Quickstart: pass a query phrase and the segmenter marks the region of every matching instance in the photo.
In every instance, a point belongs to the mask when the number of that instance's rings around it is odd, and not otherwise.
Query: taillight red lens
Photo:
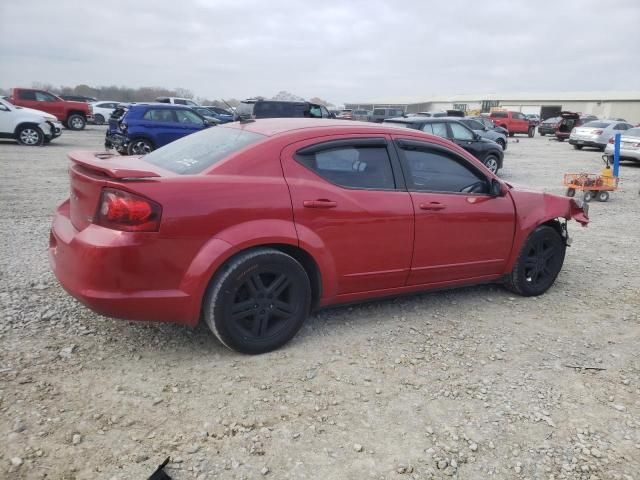
[[[125,231],[147,232],[158,231],[159,229],[162,210],[160,205],[150,200],[126,191],[110,188],[104,188],[102,191],[95,223],[108,228]]]

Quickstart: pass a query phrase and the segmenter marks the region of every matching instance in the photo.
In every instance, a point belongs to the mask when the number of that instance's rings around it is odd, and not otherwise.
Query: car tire
[[[566,192],[566,196],[569,197],[574,197],[576,192],[575,188],[568,188]]]
[[[240,254],[231,260],[217,272],[209,286],[203,305],[203,315],[206,323],[222,344],[235,351],[248,354],[260,354],[274,350],[284,345],[298,332],[309,313],[311,301],[311,289],[309,277],[300,263],[291,256],[272,248],[257,248]]]
[[[562,142],[564,142],[565,139],[564,138],[556,137],[557,139],[557,141]]]
[[[94,118],[94,123],[97,125],[103,125],[105,122],[105,118],[100,114],[96,114],[92,117]]]
[[[541,225],[532,232],[525,242],[512,271],[508,276],[505,283],[506,288],[513,292],[523,296],[535,296],[540,295],[547,291],[554,282],[562,267],[566,250],[566,244],[556,229],[547,225]]]
[[[592,191],[586,190],[585,190],[583,194],[583,201],[585,202],[589,202],[593,199],[594,195]]]
[[[541,132],[539,133],[541,137],[542,135],[543,137],[546,136],[546,133]]]
[[[529,128],[527,133],[529,138],[533,138],[535,135],[535,127],[530,127],[532,128]]]
[[[40,128],[34,125],[26,125],[19,128],[16,133],[16,137],[18,141],[21,145],[30,146],[40,146],[44,144],[45,137],[44,134]]]
[[[574,149],[577,150],[581,150],[583,149],[583,145],[573,145]]]
[[[499,157],[493,153],[489,153],[485,158],[483,162],[486,167],[493,173],[496,174],[498,171],[500,166]]]
[[[127,147],[127,155],[144,155],[154,150],[153,144],[148,140],[144,138],[133,138],[129,143]]]
[[[508,136],[510,137],[514,137],[515,133],[513,132],[508,132]]]
[[[607,202],[609,198],[610,195],[609,195],[608,191],[599,191],[596,196],[596,199],[601,202]]]
[[[86,119],[83,115],[77,114],[73,114],[68,117],[66,124],[67,128],[71,130],[83,130],[86,126]]]

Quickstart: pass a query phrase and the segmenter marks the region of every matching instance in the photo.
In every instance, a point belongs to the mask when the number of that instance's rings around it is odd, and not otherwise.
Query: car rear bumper
[[[128,137],[125,135],[117,133],[110,133],[108,132],[105,137],[105,147],[109,149],[110,148],[114,148],[119,150],[122,149],[126,149],[128,145],[129,141]]]
[[[48,250],[51,269],[64,289],[75,298],[95,312],[106,316],[130,320],[170,322],[194,326],[198,322],[200,306],[189,294],[179,289],[145,289],[154,273],[149,272],[141,253],[154,242],[149,234],[138,234],[113,230],[92,225],[79,232],[72,224],[70,218],[70,205],[68,201],[60,206],[53,220]]]
[[[624,148],[620,147],[620,157],[623,159],[628,159],[638,161],[640,161],[640,149],[634,149]],[[605,149],[605,153],[612,156],[614,153],[614,146],[608,143]]]
[[[592,147],[601,149],[605,148],[606,144],[602,144],[592,140],[588,140],[579,138],[570,138],[568,142],[572,145],[576,145]]]
[[[553,135],[555,132],[555,128],[551,127],[546,127],[538,126],[538,132],[541,134],[548,134]]]

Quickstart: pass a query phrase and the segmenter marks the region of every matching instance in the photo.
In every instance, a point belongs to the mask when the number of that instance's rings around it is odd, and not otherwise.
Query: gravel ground
[[[519,298],[496,286],[481,286],[325,310],[311,317],[294,340],[278,352],[252,357],[229,352],[202,326],[192,330],[178,326],[113,320],[93,314],[68,296],[50,274],[46,252],[51,214],[68,193],[66,152],[75,149],[101,149],[104,128],[91,127],[81,132],[68,132],[47,147],[28,148],[9,143],[0,144],[0,308],[0,477],[24,479],[144,479],[169,455],[172,460],[166,471],[174,478],[397,479],[640,479],[640,252],[640,165],[623,165],[621,189],[606,203],[591,202],[591,225],[585,230],[574,223],[569,226],[574,241],[557,282],[546,295],[536,298]],[[561,194],[563,172],[601,170],[600,152],[575,149],[540,136],[508,145],[502,178]]]

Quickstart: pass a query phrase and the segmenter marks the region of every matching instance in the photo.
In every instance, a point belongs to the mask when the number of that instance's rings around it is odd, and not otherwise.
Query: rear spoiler
[[[114,154],[105,152],[75,151],[68,154],[69,159],[76,164],[93,171],[99,172],[111,178],[117,179],[136,178],[150,178],[162,176],[156,172],[134,167],[138,166],[142,167],[145,163],[137,157],[124,157]]]

